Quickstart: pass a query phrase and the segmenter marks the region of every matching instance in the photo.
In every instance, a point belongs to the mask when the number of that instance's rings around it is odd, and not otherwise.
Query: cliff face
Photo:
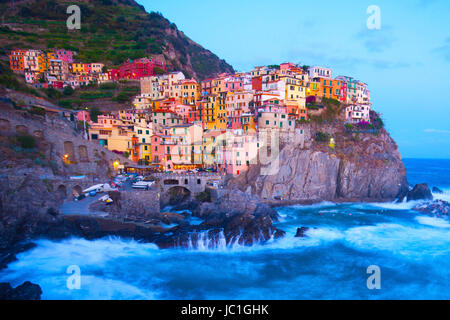
[[[350,133],[345,131],[342,122],[331,125],[323,125],[309,124],[304,126],[305,136],[305,143],[292,143],[282,146],[279,156],[280,162],[278,171],[273,175],[260,175],[261,169],[260,165],[255,165],[245,174],[230,181],[228,185],[259,196],[261,200],[272,200],[282,196],[283,200],[300,201],[319,201],[323,200],[338,201],[392,201],[408,190],[406,171],[395,143],[383,128],[377,135],[370,133]],[[315,141],[314,137],[318,131],[329,134],[335,141],[335,146],[331,147],[326,143]]]

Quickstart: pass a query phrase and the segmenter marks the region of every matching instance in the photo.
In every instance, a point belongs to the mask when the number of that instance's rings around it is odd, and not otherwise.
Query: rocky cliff
[[[279,167],[274,175],[261,175],[261,164],[253,165],[247,173],[233,179],[229,183],[229,187],[236,187],[248,193],[256,195],[262,200],[268,200],[281,199],[293,202],[329,200],[334,201],[391,201],[405,193],[408,189],[408,184],[406,178],[406,171],[396,144],[384,128],[375,132],[351,132],[346,130],[342,121],[337,120],[330,124],[318,124],[313,122],[301,125],[305,136],[304,143],[288,143],[281,146],[279,154]],[[329,135],[335,142],[334,146],[326,142],[320,142],[315,138],[319,132]]]

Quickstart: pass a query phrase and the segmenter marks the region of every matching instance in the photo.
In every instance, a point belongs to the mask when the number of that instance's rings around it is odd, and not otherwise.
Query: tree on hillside
[[[100,110],[96,107],[92,107],[90,110],[90,117],[93,122],[97,122],[98,120],[98,115],[101,115],[102,114]]]

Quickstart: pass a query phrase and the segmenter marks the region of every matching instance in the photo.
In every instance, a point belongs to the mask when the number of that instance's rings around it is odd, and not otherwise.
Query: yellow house
[[[206,124],[206,128],[209,130],[213,130],[216,123],[216,113],[217,115],[216,108],[216,102],[218,105],[218,99],[216,94],[212,94],[212,95],[207,96],[205,100],[202,103],[203,114],[204,120]]]
[[[294,102],[298,103],[299,106],[304,107],[306,103],[306,93],[305,88],[301,85],[301,81],[297,79],[288,77],[290,78],[284,78],[284,79],[286,83],[286,94],[285,98],[286,102]]]
[[[182,82],[181,87],[181,92],[182,104],[189,105],[195,105],[196,101],[200,100],[201,94],[200,89],[200,85],[197,81],[193,80],[186,80]]]
[[[246,134],[252,134],[256,132],[256,127],[253,114],[249,113],[245,113],[240,116],[240,120],[242,125],[243,133]]]
[[[321,96],[322,92],[322,87],[320,82],[312,81],[311,81],[307,90],[306,93],[307,96]]]
[[[113,127],[111,131],[111,136],[108,137],[107,142],[107,146],[108,150],[112,151],[127,152],[131,153],[133,149],[132,137],[135,136],[134,132],[130,130],[119,127]]]
[[[151,144],[150,142],[148,143],[140,143],[139,146],[139,159],[147,164],[149,164],[152,162],[151,151]]]
[[[84,64],[82,63],[73,63],[71,64],[72,72],[73,73],[75,74],[84,73]]]
[[[213,125],[213,129],[216,130],[225,130],[227,127],[227,112],[226,107],[227,93],[225,90],[224,92],[220,92],[217,98],[217,102],[215,110],[215,124]]]
[[[55,57],[55,56],[53,52],[47,52],[46,55],[45,60],[46,70],[48,70],[50,66],[50,61],[56,58]]]

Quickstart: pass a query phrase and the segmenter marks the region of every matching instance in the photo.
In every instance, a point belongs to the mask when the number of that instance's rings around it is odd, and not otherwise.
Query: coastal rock
[[[252,194],[256,196],[262,201],[272,201],[279,198],[286,202],[319,201],[392,201],[408,191],[406,172],[395,142],[383,128],[378,135],[368,133],[362,134],[358,141],[343,130],[343,123],[332,125],[312,125],[304,127],[306,143],[287,143],[280,148],[278,165],[272,173],[264,176],[261,164],[251,165],[248,171],[230,180],[228,184],[228,188],[238,188],[243,191],[247,191],[250,185]],[[335,140],[335,147],[331,148],[327,144],[316,142],[313,138],[318,131],[328,132]]]
[[[437,187],[436,186],[432,188],[432,193],[443,194],[443,191]]]
[[[432,200],[433,198],[431,191],[426,183],[421,183],[423,184],[418,184],[414,186],[414,188],[407,193],[407,201],[420,200]]]
[[[433,201],[418,205],[413,208],[413,210],[428,214],[443,215],[448,216],[450,213],[450,203],[442,200],[435,200]]]
[[[130,192],[126,191],[120,192],[115,191],[108,193],[109,197],[113,200],[112,204],[107,205],[106,203],[100,200],[92,203],[89,208],[91,211],[101,211],[109,213],[112,217],[129,219],[137,221],[146,220],[160,216],[160,210],[158,194],[154,191],[136,191]]]
[[[176,206],[177,211],[181,208],[192,211],[192,215],[205,220],[199,226],[193,226],[181,225],[170,230],[174,232],[173,239],[168,239],[172,243],[167,243],[166,246],[174,245],[179,246],[188,246],[199,241],[207,241],[211,245],[215,245],[217,241],[222,241],[222,236],[226,244],[235,243],[243,245],[248,245],[265,241],[271,238],[277,238],[284,235],[284,231],[278,229],[273,226],[273,221],[278,221],[278,213],[268,205],[260,202],[256,196],[252,196],[236,189],[224,189],[219,191],[214,202],[202,202],[190,199]]]
[[[13,289],[9,283],[0,283],[0,300],[41,300],[42,291],[39,285],[27,281]]]
[[[299,227],[301,228],[297,228],[296,234],[295,237],[307,237],[305,233],[305,232],[309,230],[309,228],[307,227]]]

